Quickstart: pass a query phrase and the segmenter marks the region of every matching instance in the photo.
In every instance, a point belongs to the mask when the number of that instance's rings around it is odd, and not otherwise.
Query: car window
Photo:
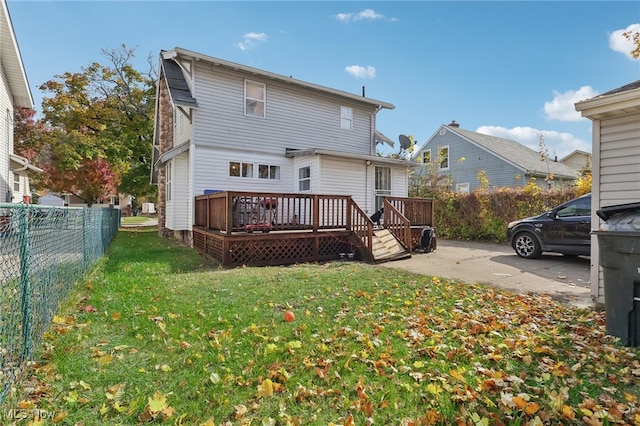
[[[557,211],[556,216],[559,217],[585,216],[591,216],[591,202],[589,198],[585,198],[581,199],[574,200],[566,204],[564,207]]]

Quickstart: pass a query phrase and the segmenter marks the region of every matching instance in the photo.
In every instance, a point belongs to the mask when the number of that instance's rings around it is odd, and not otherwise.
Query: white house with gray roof
[[[422,173],[426,173],[429,166],[437,169],[438,174],[450,176],[452,189],[464,192],[472,191],[480,187],[479,174],[484,173],[491,187],[514,187],[523,186],[532,181],[541,186],[562,186],[572,183],[577,177],[576,170],[566,165],[549,158],[543,161],[539,153],[515,141],[461,129],[455,121],[447,125],[440,126],[427,142],[412,153],[411,159],[423,164]]]
[[[194,220],[194,197],[209,191],[246,191],[272,193],[296,193],[350,195],[365,213],[372,214],[376,209],[382,196],[406,197],[408,193],[408,170],[414,163],[404,160],[376,156],[376,144],[393,143],[376,129],[376,118],[379,111],[395,109],[390,103],[254,68],[180,48],[160,52],[153,153],[154,171],[152,181],[158,184],[158,217],[160,233],[189,239]]]
[[[6,0],[0,0],[0,107],[4,116],[0,121],[0,192],[2,196],[0,202],[15,203],[20,202],[31,195],[29,184],[28,171],[41,172],[42,170],[30,164],[28,160],[14,153],[14,107],[34,108],[33,100],[7,6]]]

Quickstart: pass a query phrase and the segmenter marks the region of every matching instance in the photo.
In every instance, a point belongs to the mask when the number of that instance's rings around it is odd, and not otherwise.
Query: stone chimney
[[[458,122],[457,124],[455,120],[451,120],[453,121],[448,125],[451,127],[459,128],[460,126]]]

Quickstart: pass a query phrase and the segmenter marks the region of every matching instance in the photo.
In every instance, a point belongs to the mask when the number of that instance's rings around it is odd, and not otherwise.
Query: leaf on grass
[[[265,379],[262,383],[258,385],[257,392],[257,398],[266,397],[268,397],[272,395],[274,391],[274,386],[273,382],[269,379]]]
[[[108,401],[119,401],[123,394],[124,394],[124,390],[126,385],[123,383],[118,383],[108,388],[106,393],[105,395]]]

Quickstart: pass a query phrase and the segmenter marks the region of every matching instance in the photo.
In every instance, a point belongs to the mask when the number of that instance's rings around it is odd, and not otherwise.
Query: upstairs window
[[[234,177],[253,178],[253,170],[254,166],[253,163],[239,162],[229,162],[229,176]]]
[[[449,146],[445,146],[443,147],[438,147],[438,158],[441,170],[445,170],[449,169]]]
[[[352,108],[348,107],[341,106],[340,109],[340,118],[341,128],[351,130],[353,127],[353,112]]]
[[[244,110],[245,115],[265,118],[266,87],[265,84],[248,80],[245,80],[244,85],[245,111]]]
[[[429,149],[422,152],[422,163],[427,165],[431,164],[432,159],[431,156],[431,150]]]
[[[308,191],[311,189],[310,186],[310,166],[306,166],[299,169],[299,191]]]

